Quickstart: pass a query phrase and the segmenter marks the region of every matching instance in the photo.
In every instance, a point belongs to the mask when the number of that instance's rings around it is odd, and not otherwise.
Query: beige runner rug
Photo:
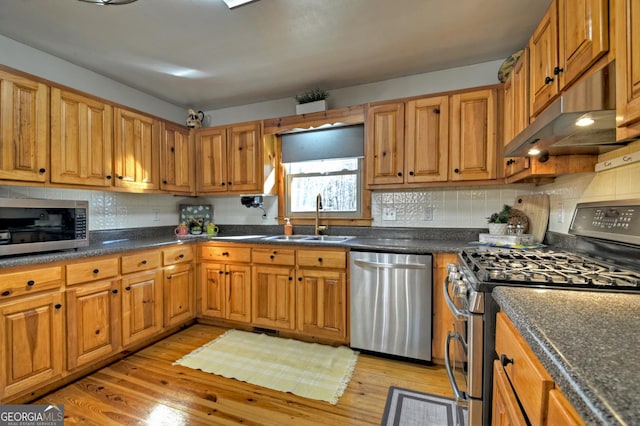
[[[349,383],[355,367],[358,353],[344,346],[334,347],[236,330],[229,330],[224,334],[176,361],[173,365],[180,365],[280,391],[292,393],[303,397],[325,401],[335,405]]]

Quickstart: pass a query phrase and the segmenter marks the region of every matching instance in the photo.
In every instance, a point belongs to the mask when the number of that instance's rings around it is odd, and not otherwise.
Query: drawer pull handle
[[[274,255],[271,255],[270,258],[271,259],[273,260],[275,257]]]
[[[147,264],[147,260],[142,260],[141,263],[142,265],[146,265]]]
[[[0,295],[4,296],[8,296],[12,293],[11,292],[7,290],[7,291],[2,292],[2,294]]]
[[[513,364],[514,363],[513,359],[509,358],[504,354],[501,354],[500,357],[500,362],[503,367],[505,367],[509,364]]]
[[[186,256],[185,255],[181,253],[178,257],[178,258],[182,259]]]
[[[318,260],[318,262],[322,263],[323,262],[323,258],[321,257],[319,257]]]
[[[224,252],[223,251],[222,256],[229,256],[229,252]]]
[[[28,286],[32,286],[35,285],[35,281],[33,280],[29,280],[27,283]]]
[[[97,268],[93,270],[94,275],[95,274],[98,274],[99,272],[99,268],[98,270]]]
[[[55,309],[59,310],[59,308],[60,310],[62,306],[61,304],[58,304],[54,305]]]

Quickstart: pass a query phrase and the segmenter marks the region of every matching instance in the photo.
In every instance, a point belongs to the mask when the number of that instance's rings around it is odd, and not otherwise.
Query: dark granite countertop
[[[412,235],[406,232],[397,232],[397,238],[390,238],[388,233],[378,231],[379,237],[371,237],[367,235],[351,235],[343,231],[339,235],[350,235],[354,238],[342,242],[278,241],[265,239],[269,234],[240,233],[211,237],[204,235],[178,238],[173,233],[173,227],[166,227],[103,233],[97,233],[96,237],[91,239],[90,245],[76,250],[69,250],[45,253],[0,257],[0,269],[10,267],[44,263],[88,257],[120,253],[128,251],[179,244],[208,241],[240,243],[248,244],[291,245],[310,247],[343,247],[353,250],[369,250],[419,254],[443,252],[456,252],[468,245],[468,241],[452,239],[438,239],[449,235],[459,238],[468,236],[464,234],[448,234],[444,231],[433,231],[429,234],[421,233],[412,238]],[[243,229],[247,231],[261,231],[264,229]],[[473,238],[471,233],[467,238],[470,242]]]
[[[541,290],[501,286],[492,291],[494,298],[511,320],[562,391],[588,424],[617,425],[637,424],[640,417],[640,311],[640,294],[559,290]]]

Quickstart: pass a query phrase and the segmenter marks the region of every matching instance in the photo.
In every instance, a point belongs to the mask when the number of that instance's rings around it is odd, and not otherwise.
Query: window
[[[284,135],[282,139],[282,158],[285,174],[285,210],[282,215],[292,217],[311,217],[315,216],[317,195],[320,194],[322,199],[322,217],[326,219],[340,218],[345,219],[363,218],[362,168],[363,160],[364,129],[362,125],[356,125]]]
[[[362,213],[361,168],[362,162],[361,158],[319,160],[291,163],[285,164],[286,180],[286,216],[302,216],[315,215],[317,194],[321,194],[323,218],[354,218],[361,217]]]

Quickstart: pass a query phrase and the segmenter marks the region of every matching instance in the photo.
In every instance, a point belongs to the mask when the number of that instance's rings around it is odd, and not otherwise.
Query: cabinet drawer
[[[496,340],[495,347],[498,357],[506,356],[510,361],[504,368],[520,401],[532,425],[543,424],[546,417],[548,402],[548,393],[554,386],[554,382],[535,355],[527,345],[507,316],[500,311],[497,315],[496,328]]]
[[[247,247],[212,246],[206,246],[201,248],[201,256],[202,260],[229,262],[238,262],[247,263],[251,262],[251,248]]]
[[[258,249],[254,248],[252,254],[254,263],[280,265],[291,266],[295,265],[295,249],[283,249],[274,247],[272,248],[260,248]]]
[[[70,285],[112,277],[118,275],[118,258],[109,258],[111,259],[94,260],[68,265],[66,266],[67,284]]]
[[[63,270],[62,266],[57,266],[20,272],[4,274],[0,275],[0,299],[5,299],[10,297],[33,293],[41,291],[59,288],[62,284],[63,280]]]
[[[320,267],[329,268],[346,269],[346,251],[340,251],[310,250],[297,250],[297,260],[298,266],[305,267]]]
[[[123,274],[146,270],[155,269],[159,268],[161,265],[161,251],[150,251],[146,252],[138,253],[122,256],[121,260],[122,264],[121,266]]]
[[[170,248],[163,250],[163,261],[165,266],[192,261],[194,257],[193,248],[194,247],[190,246],[181,245],[176,247]]]

